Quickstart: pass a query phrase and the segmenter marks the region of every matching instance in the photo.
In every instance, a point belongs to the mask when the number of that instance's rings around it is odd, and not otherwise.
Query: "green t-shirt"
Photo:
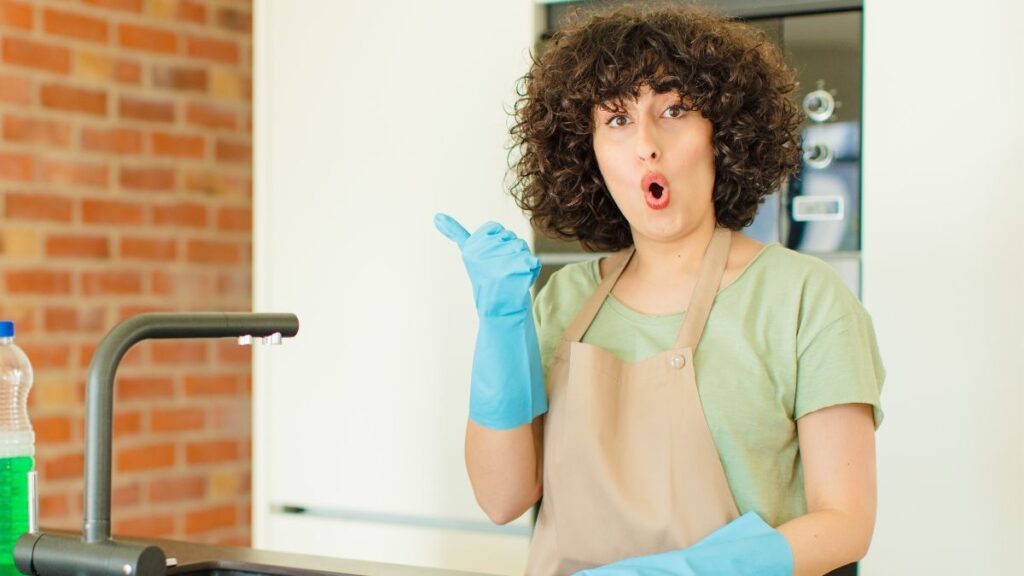
[[[832,268],[821,260],[772,244],[765,247],[744,271],[717,295],[695,357],[695,369],[702,405],[740,514],[755,510],[773,527],[807,512],[795,421],[803,415],[830,406],[847,403],[872,404],[876,429],[883,419],[879,397],[885,375],[869,314]],[[647,315],[632,310],[609,295],[581,341],[606,349],[625,362],[636,362],[673,347],[685,314]],[[535,300],[534,311],[545,374],[564,331],[600,282],[598,259],[567,265],[552,275]]]

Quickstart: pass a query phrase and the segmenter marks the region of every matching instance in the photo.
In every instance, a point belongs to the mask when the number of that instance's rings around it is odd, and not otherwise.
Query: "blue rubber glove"
[[[458,245],[471,282],[479,321],[472,371],[470,397],[470,419],[481,426],[502,430],[515,428],[531,422],[537,416],[547,411],[547,399],[540,359],[539,345],[532,312],[530,289],[540,270],[539,260],[533,256],[525,242],[499,224],[489,221],[471,234],[454,219],[446,214],[436,214],[433,222],[439,231]]]
[[[766,524],[756,512],[748,512],[686,549],[627,559],[603,566],[578,572],[576,576],[651,576],[655,575],[690,576],[792,576],[795,568],[791,548],[783,535]]]

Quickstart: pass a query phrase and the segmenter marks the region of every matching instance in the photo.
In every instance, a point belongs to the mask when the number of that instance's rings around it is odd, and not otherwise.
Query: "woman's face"
[[[630,225],[636,241],[640,237],[656,241],[671,241],[680,239],[715,219],[712,195],[715,177],[711,122],[698,111],[685,109],[680,95],[676,92],[657,94],[645,85],[636,100],[622,101],[623,110],[611,110],[608,104],[595,106],[593,144],[599,168],[612,197]]]

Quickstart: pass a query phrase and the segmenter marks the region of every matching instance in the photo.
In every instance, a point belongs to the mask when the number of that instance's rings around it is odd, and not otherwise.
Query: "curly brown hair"
[[[712,196],[718,225],[738,230],[752,223],[760,203],[800,167],[799,127],[802,120],[800,109],[788,96],[796,87],[793,71],[784,64],[780,50],[759,29],[701,8],[680,6],[647,8],[629,6],[574,22],[553,35],[544,54],[534,58],[530,71],[518,82],[510,155],[519,155],[512,165],[512,194],[520,208],[529,213],[536,229],[553,237],[579,242],[589,250],[619,250],[633,244],[630,226],[614,202],[599,171],[593,147],[593,112],[595,105],[637,98],[644,85],[659,93],[677,91],[712,123],[716,177]]]

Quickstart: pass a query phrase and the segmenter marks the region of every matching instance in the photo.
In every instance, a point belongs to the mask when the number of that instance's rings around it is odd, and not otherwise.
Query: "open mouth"
[[[644,175],[641,183],[641,187],[644,192],[645,201],[649,208],[656,210],[662,209],[668,206],[670,197],[670,192],[667,180],[664,175],[657,172],[651,172]]]

